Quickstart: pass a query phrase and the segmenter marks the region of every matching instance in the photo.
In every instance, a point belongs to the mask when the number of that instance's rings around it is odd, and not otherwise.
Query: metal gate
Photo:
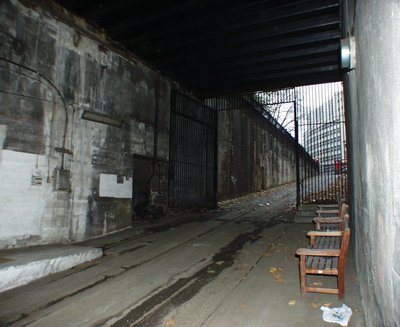
[[[211,108],[184,95],[177,92],[172,92],[171,97],[170,149],[169,196],[169,206],[183,208],[214,208],[217,203],[217,112]]]
[[[301,203],[325,202],[334,202],[340,199],[346,199],[348,194],[347,183],[347,164],[346,141],[344,106],[343,86],[341,82],[305,86],[296,88],[297,98],[297,114],[298,134],[299,142],[312,157],[314,162],[302,162],[299,167],[300,199]],[[313,169],[310,165],[318,167]]]
[[[289,133],[295,139],[297,187],[297,205],[317,202],[321,203],[328,202],[335,202],[340,199],[346,199],[348,194],[347,183],[347,166],[345,121],[344,110],[343,87],[341,82],[335,82],[269,91],[260,91],[245,96],[256,101],[266,117],[276,120],[276,124],[283,133]]]

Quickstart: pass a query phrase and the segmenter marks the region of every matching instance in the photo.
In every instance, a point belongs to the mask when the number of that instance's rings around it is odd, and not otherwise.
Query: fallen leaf
[[[278,274],[276,275],[274,275],[273,278],[276,283],[284,283],[285,281],[283,277],[281,276],[283,275]]]
[[[289,299],[288,305],[290,306],[294,306],[296,304],[296,300],[292,299],[290,301]]]
[[[167,327],[171,327],[175,326],[176,322],[175,319],[168,319],[170,320],[166,321],[165,326]]]
[[[285,270],[281,267],[270,267],[269,272],[273,274],[277,272],[282,272]]]
[[[220,261],[216,262],[216,264],[220,266],[224,264],[224,261]]]
[[[217,271],[213,270],[208,270],[207,272],[211,274],[213,274]]]
[[[311,303],[311,306],[315,309],[319,308],[321,306],[319,304],[315,303]]]
[[[269,271],[270,273],[274,273],[278,271],[279,270],[275,267],[270,267]]]

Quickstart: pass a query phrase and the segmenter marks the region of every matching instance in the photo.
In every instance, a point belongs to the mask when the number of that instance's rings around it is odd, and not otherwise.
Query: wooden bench
[[[324,211],[327,211],[332,210],[338,213],[340,210],[342,204],[345,203],[345,199],[343,198],[339,198],[337,202],[338,203],[330,204],[319,204],[317,205],[318,209],[316,212],[318,216],[318,214],[319,212],[324,213]]]
[[[344,220],[346,215],[348,215],[348,205],[344,203],[341,206],[339,214],[338,214],[337,210],[335,216],[324,217],[318,216],[313,219],[313,221],[315,225],[315,229],[318,230],[330,231],[337,230],[342,230],[343,228]]]
[[[336,204],[321,204],[317,205],[317,206],[319,210],[323,210],[327,209],[325,210],[337,209],[341,206],[340,205],[339,203],[334,203]]]
[[[313,292],[333,294],[337,294],[339,299],[343,299],[345,291],[345,285],[344,280],[345,276],[345,266],[347,257],[350,235],[350,229],[348,225],[348,216],[346,215],[343,230],[337,231],[311,231],[307,233],[310,238],[310,247],[297,249],[296,253],[300,258],[299,266],[300,278],[300,285],[301,293],[304,297],[307,292]],[[307,285],[307,274],[316,275],[323,275],[336,276],[337,280],[337,288],[315,287]]]

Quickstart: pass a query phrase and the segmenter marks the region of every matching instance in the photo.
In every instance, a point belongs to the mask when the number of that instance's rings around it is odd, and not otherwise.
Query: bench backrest
[[[340,217],[342,221],[339,225],[339,230],[343,230],[345,227],[345,218],[347,215],[347,220],[349,220],[348,205],[344,203],[343,202],[340,209],[340,213],[339,217]],[[348,222],[347,223],[348,225]]]
[[[338,266],[339,271],[343,271],[346,263],[348,250],[350,238],[349,217],[349,214],[345,214],[344,221],[344,225],[341,242],[340,250],[339,263],[339,268]]]

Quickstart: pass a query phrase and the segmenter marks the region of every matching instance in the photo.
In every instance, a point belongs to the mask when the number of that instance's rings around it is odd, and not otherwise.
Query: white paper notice
[[[123,177],[123,183],[117,183],[117,175],[111,174],[100,174],[100,178],[99,193],[100,197],[124,198],[132,198],[132,178]]]

